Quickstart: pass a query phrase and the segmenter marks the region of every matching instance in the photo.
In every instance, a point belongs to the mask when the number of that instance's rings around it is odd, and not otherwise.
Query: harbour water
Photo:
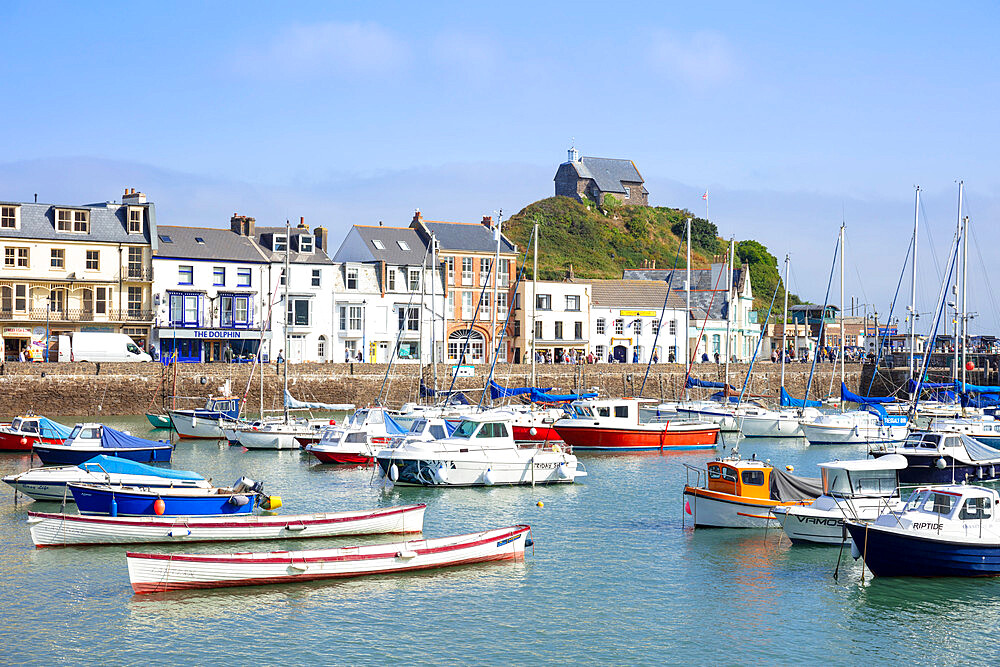
[[[694,530],[683,525],[681,493],[687,463],[700,467],[716,453],[581,455],[590,475],[575,485],[528,488],[382,490],[368,468],[323,466],[299,451],[248,451],[211,441],[181,441],[171,466],[198,471],[225,485],[243,475],[264,481],[268,492],[282,495],[285,513],[358,509],[414,502],[426,502],[425,536],[441,536],[518,523],[531,524],[535,543],[524,562],[478,565],[425,573],[337,581],[134,596],[129,585],[123,547],[33,549],[25,522],[28,507],[58,512],[58,504],[22,502],[15,508],[12,489],[0,487],[0,637],[5,663],[196,664],[525,664],[800,663],[816,661],[832,664],[908,663],[996,663],[1000,653],[1000,580],[871,580],[861,583],[861,567],[843,551],[839,581],[833,580],[838,548],[792,547],[779,531]],[[809,447],[802,441],[743,440],[740,453],[794,466],[798,474],[817,476],[816,462],[864,456],[854,447]],[[360,542],[357,537],[337,540],[200,545],[144,545],[136,551],[220,551],[314,548]],[[105,419],[106,423],[139,435],[155,435],[142,416]],[[0,475],[29,468],[28,454],[0,454]]]

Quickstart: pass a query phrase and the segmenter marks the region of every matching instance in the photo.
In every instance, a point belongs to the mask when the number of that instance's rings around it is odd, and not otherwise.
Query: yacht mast
[[[969,219],[967,215],[963,221],[962,286],[961,309],[962,307],[961,326],[962,354],[961,361],[961,367],[963,390],[967,379],[967,369],[966,365],[967,359],[967,324],[968,320],[967,307],[967,286],[968,264],[968,233]]]
[[[784,297],[784,307],[781,358],[781,388],[784,389],[785,385],[785,365],[787,353],[787,343],[788,307],[788,298],[789,262],[789,257],[786,253],[785,264]]]
[[[688,346],[690,346],[690,330],[691,296],[690,292],[691,284],[691,219],[689,216],[686,220],[687,252],[686,267],[686,279],[685,283],[686,289],[685,335],[687,340]],[[687,350],[689,359],[689,370],[694,361],[693,355],[697,349],[697,344],[696,342],[695,351]],[[689,390],[685,380],[685,400],[689,400]]]
[[[913,379],[916,371],[915,360],[915,321],[917,314],[915,301],[916,283],[917,259],[917,248],[920,198],[920,187],[916,185],[913,239],[913,256],[911,266],[911,298],[909,320],[910,353],[909,356],[910,378]]]
[[[284,302],[285,308],[284,331],[284,358],[283,363],[284,369],[284,390],[282,399],[284,423],[289,424],[289,416],[287,400],[288,386],[288,359],[290,355],[288,327],[289,327],[289,316],[290,304],[289,297],[290,275],[289,267],[290,247],[290,222],[286,219],[285,252],[284,283]]]
[[[538,225],[536,221],[533,228],[533,278],[532,289],[531,318],[530,337],[531,335],[531,386],[536,387],[536,358],[537,354],[535,344],[537,293],[538,253]]]
[[[959,360],[958,343],[958,320],[957,316],[958,306],[958,289],[960,278],[960,271],[955,271],[955,281],[953,287],[953,294],[955,306],[954,311],[956,315],[953,326],[953,381],[957,381],[959,377],[958,364]],[[959,181],[958,219],[957,222],[957,233],[961,235],[962,229],[962,218],[964,185],[964,181]],[[958,251],[961,252],[961,246]],[[958,260],[961,261],[961,255]]]
[[[844,384],[845,376],[844,360],[845,354],[844,304],[844,282],[845,254],[844,235],[846,223],[842,223],[840,231],[840,245],[841,249],[840,262],[840,348],[839,355],[841,378],[842,385]],[[841,410],[843,410],[843,401],[841,401]]]
[[[731,356],[731,330],[733,310],[733,291],[734,253],[734,237],[731,237],[728,264],[728,274],[727,319],[726,342],[725,379],[726,389],[723,391],[728,391],[729,379],[729,368]]]
[[[497,324],[497,308],[498,304],[497,299],[498,294],[499,270],[501,236],[501,227],[502,209],[498,210],[497,224],[495,229],[496,241],[496,247],[494,263],[492,273],[492,290],[491,311],[491,341],[497,338],[496,326]],[[500,352],[498,345],[495,354],[498,356]]]
[[[437,374],[436,329],[437,311],[436,279],[439,270],[436,251],[437,247],[436,235],[432,232],[431,237],[431,270],[430,274],[431,286],[431,328],[430,335],[431,351],[430,355],[432,367],[433,384],[433,388],[435,395],[438,387]]]

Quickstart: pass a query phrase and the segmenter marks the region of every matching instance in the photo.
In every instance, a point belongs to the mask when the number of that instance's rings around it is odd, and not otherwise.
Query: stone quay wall
[[[161,411],[171,395],[188,398],[178,399],[177,407],[189,407],[202,404],[208,395],[220,395],[228,379],[233,395],[246,395],[251,411],[257,411],[260,393],[260,372],[256,372],[248,386],[251,364],[179,364],[175,381],[173,370],[156,363],[7,363],[0,367],[0,418],[5,419],[28,412],[70,416],[88,416],[142,414],[148,410]],[[386,405],[397,406],[417,398],[421,370],[415,365],[395,364],[387,381],[385,364],[315,364],[289,365],[289,391],[296,399],[329,403],[350,403],[360,406],[373,404],[381,391]],[[646,366],[627,364],[596,364],[579,366],[545,365],[537,366],[537,386],[554,388],[555,393],[596,389],[603,396],[639,395]],[[661,364],[650,369],[643,396],[673,400],[683,396],[685,366],[678,364]],[[780,385],[780,366],[767,361],[756,364],[750,387],[751,394],[775,396]],[[282,408],[282,370],[272,363],[264,368],[264,408],[269,410]],[[811,397],[827,397],[832,383],[834,395],[839,395],[839,372],[830,364],[819,364],[813,381]],[[497,365],[496,381],[505,386],[526,386],[530,377],[530,365],[503,365]],[[793,396],[803,397],[810,365],[794,364],[786,368],[786,387]],[[469,399],[478,401],[489,366],[476,366],[475,377],[455,379],[455,389],[469,390]],[[691,375],[700,379],[722,381],[725,367],[713,364],[696,364]],[[861,377],[861,365],[847,365],[846,385],[857,390]],[[746,372],[746,363],[730,366],[730,383],[738,386]],[[451,381],[451,366],[438,366],[438,387],[448,388]],[[432,386],[432,368],[423,368],[424,379]],[[704,397],[709,390],[692,390],[692,397]]]

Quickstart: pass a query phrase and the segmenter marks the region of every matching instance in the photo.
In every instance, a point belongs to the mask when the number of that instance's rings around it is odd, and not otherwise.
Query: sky
[[[62,3],[0,0],[0,82],[0,200],[81,203],[118,199],[125,187],[136,187],[156,202],[159,224],[226,226],[233,212],[255,216],[260,224],[281,224],[286,218],[329,227],[334,246],[352,224],[406,225],[417,208],[429,219],[477,221],[484,215],[510,215],[553,192],[553,175],[572,144],[584,155],[633,159],[647,182],[651,203],[707,213],[724,237],[759,239],[777,258],[792,257],[791,291],[822,303],[839,226],[847,224],[845,293],[886,317],[914,226],[914,186],[922,187],[917,304],[927,326],[958,215],[958,180],[965,181],[965,212],[972,221],[969,292],[972,333],[997,332],[1000,318],[988,270],[1000,260],[998,186],[1000,81],[995,74],[1000,7],[994,3],[673,3],[396,3],[264,2]],[[899,300],[909,301],[908,275]],[[839,301],[837,279],[830,296]]]

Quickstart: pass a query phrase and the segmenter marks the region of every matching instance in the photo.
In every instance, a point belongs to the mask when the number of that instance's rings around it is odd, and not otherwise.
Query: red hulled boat
[[[561,419],[554,424],[554,429],[560,438],[574,450],[635,451],[712,449],[718,444],[720,426],[713,423],[688,420],[679,420],[639,422],[639,406],[642,399],[627,399],[579,401],[572,404],[572,416]]]
[[[72,429],[41,416],[28,415],[16,417],[11,423],[0,426],[0,451],[31,451],[34,443],[62,445]]]

